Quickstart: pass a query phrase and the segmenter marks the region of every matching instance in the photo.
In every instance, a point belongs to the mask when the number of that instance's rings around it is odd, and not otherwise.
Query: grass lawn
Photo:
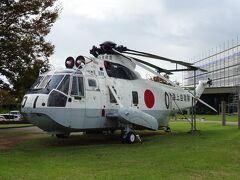
[[[202,119],[210,121],[220,121],[222,120],[222,116],[220,115],[197,115],[196,118],[198,119]],[[231,122],[237,122],[238,120],[238,119],[237,115],[226,115],[226,121]],[[189,117],[187,118],[191,118],[191,115],[183,115],[185,116],[181,115],[177,115],[177,118],[184,118],[184,116]]]
[[[186,133],[190,127],[188,123],[178,122],[172,122],[171,126],[173,130],[173,134],[167,134],[160,131],[155,133],[149,132],[140,132],[145,143],[127,144],[121,144],[118,139],[118,135],[113,136],[97,135],[87,135],[81,136],[77,135],[73,136],[68,139],[58,139],[48,136],[26,141],[19,144],[14,148],[10,150],[0,150],[0,179],[100,179],[198,179],[239,179],[240,175],[240,130],[235,126],[227,126],[223,127],[218,124],[210,124],[198,123],[198,128],[201,129],[200,134],[190,134]]]

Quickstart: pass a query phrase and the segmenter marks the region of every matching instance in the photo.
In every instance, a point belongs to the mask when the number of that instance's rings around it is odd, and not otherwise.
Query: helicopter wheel
[[[136,135],[132,132],[129,132],[127,135],[127,139],[129,144],[130,144],[134,143],[136,139]]]
[[[127,133],[123,133],[122,138],[122,143],[134,144],[132,143],[134,143],[136,139],[136,135],[132,132],[131,131]]]
[[[170,127],[167,127],[163,130],[167,133],[171,133],[172,131]]]
[[[56,134],[56,137],[59,138],[69,138],[70,134],[71,133],[66,133],[64,134]]]

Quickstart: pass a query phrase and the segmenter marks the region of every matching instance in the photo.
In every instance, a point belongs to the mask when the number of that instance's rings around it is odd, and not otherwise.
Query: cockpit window
[[[64,75],[53,75],[51,79],[48,83],[46,87],[48,90],[56,89],[62,79],[63,79]]]
[[[83,79],[84,78],[80,77],[73,76],[72,84],[71,95],[74,96],[84,96],[84,90],[83,83]]]
[[[122,79],[132,80],[137,79],[137,75],[129,69],[126,67],[116,63],[108,62],[110,61],[105,61],[104,63],[106,71],[109,77],[112,77]]]
[[[63,93],[66,94],[68,94],[69,88],[70,76],[69,74],[63,75],[65,74],[57,74],[53,75],[44,75],[46,76],[41,75],[36,81],[32,87],[28,92],[30,94],[38,93],[49,94],[52,89],[57,89]]]
[[[51,75],[46,75],[48,76],[45,76],[43,80],[41,82],[38,87],[39,89],[44,88],[45,88],[45,87],[49,81],[49,80],[51,77]]]
[[[44,76],[39,76],[32,86],[31,87],[30,89],[37,89],[42,80],[43,80]]]
[[[69,89],[70,75],[66,75],[58,87],[58,90],[66,94],[68,94]]]

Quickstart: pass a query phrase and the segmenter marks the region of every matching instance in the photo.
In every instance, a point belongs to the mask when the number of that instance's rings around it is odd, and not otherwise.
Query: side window
[[[132,103],[135,105],[139,104],[138,103],[138,95],[137,91],[132,91]]]
[[[67,100],[67,96],[66,96],[63,94],[55,90],[53,90],[49,96],[47,105],[50,107],[65,107]]]
[[[84,96],[84,90],[83,83],[83,79],[84,78],[80,77],[73,76],[72,83],[71,95],[74,96]]]
[[[180,97],[180,101],[183,101],[183,95],[181,93]]]
[[[84,96],[84,86],[83,83],[84,85],[83,81],[83,77],[78,77],[78,81],[79,93],[80,96]]]
[[[110,89],[109,88],[110,101],[110,103],[117,103],[116,99],[115,98]]]
[[[184,101],[188,100],[187,99],[185,93],[184,96]]]
[[[66,94],[68,94],[69,89],[70,75],[66,75],[62,81],[58,88],[58,90]]]
[[[76,96],[78,96],[78,89],[77,82],[77,78],[74,76],[72,80],[72,84],[71,95]]]
[[[96,80],[92,79],[88,79],[88,83],[89,87],[97,87],[97,85]]]
[[[179,94],[176,94],[176,100],[179,101],[180,99]]]
[[[125,79],[132,80],[137,79],[137,75],[129,69],[126,67],[119,64],[106,61],[104,63],[106,71],[109,77],[112,77],[121,79]]]
[[[174,92],[172,95],[172,99],[175,101],[176,100]]]

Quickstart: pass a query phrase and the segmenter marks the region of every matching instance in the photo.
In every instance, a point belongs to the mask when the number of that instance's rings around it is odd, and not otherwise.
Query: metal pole
[[[195,130],[194,129],[194,101],[195,103],[194,99],[196,99],[192,97],[192,106],[191,119],[191,131]],[[193,76],[193,82],[195,88],[195,73]],[[195,90],[194,88],[194,92],[195,94]]]
[[[194,117],[194,107],[193,109],[194,105],[194,99],[192,96],[192,106],[191,119],[192,123],[191,124],[191,131],[195,130],[194,129],[194,119],[193,121]]]
[[[193,127],[194,132],[196,129],[197,131],[196,126],[196,99],[194,98],[194,106],[193,107],[194,111],[193,109],[194,113],[193,122],[194,122]],[[196,96],[196,70],[194,70],[194,96],[195,98]]]
[[[226,104],[225,101],[222,101],[221,104],[222,118],[222,125],[225,126],[226,124],[226,110],[225,112],[226,108]]]
[[[3,99],[1,89],[0,91],[0,114],[2,110]]]
[[[238,100],[238,127],[240,130],[240,100]]]
[[[195,96],[196,98],[196,70],[194,70],[194,78],[193,76],[194,83],[193,81],[194,86],[194,97],[193,97],[192,98],[192,112],[191,116],[192,114],[191,119],[192,123],[191,124],[191,132],[192,132],[197,130],[196,125],[196,99],[194,98]]]

